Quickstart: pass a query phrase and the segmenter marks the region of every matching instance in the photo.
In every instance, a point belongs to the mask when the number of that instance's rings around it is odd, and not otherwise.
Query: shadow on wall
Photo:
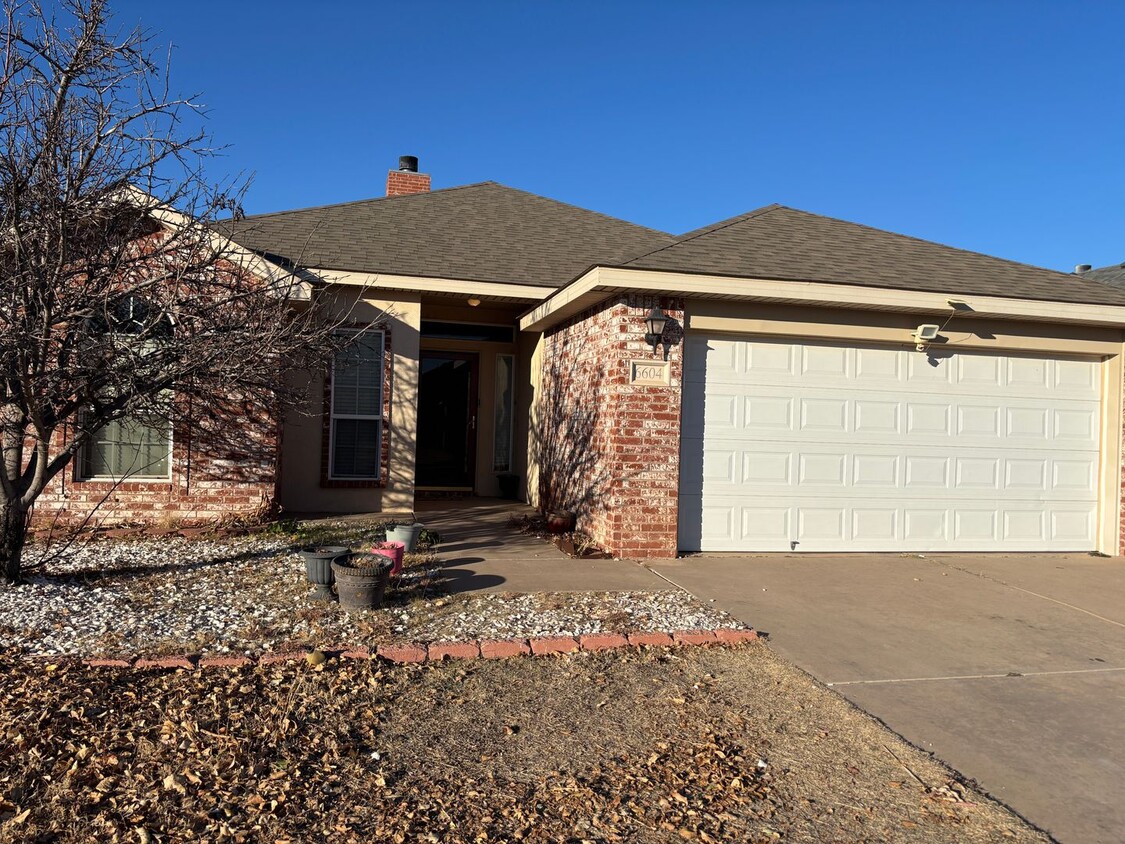
[[[533,459],[539,467],[538,490],[540,506],[544,511],[565,510],[573,512],[582,528],[596,534],[599,520],[604,514],[613,481],[607,449],[610,434],[602,405],[606,400],[600,389],[606,378],[605,365],[595,359],[592,351],[561,332],[547,340],[540,392],[535,403],[533,421],[529,434]]]
[[[703,526],[702,497],[704,462],[703,433],[704,427],[706,384],[706,354],[699,354],[695,363],[689,355],[686,360],[682,388],[682,399],[680,449],[680,487],[678,499],[678,547],[686,552],[701,549]],[[689,371],[687,367],[692,363],[699,367],[699,371]]]

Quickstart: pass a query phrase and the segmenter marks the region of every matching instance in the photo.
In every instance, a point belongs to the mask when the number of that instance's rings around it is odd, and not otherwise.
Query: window
[[[510,355],[496,355],[494,419],[494,472],[506,473],[511,471],[512,453],[513,396],[514,380],[514,357]]]
[[[515,333],[513,327],[509,325],[496,325],[476,323],[464,323],[422,320],[420,328],[421,337],[425,339],[441,339],[505,343],[509,344],[514,342]]]
[[[144,479],[167,480],[171,478],[171,424],[169,420],[127,416],[108,423],[95,430],[83,447],[78,460],[78,476],[85,479]],[[169,317],[147,300],[137,295],[129,294],[107,302],[103,311],[88,319],[85,324],[92,338],[127,344],[139,357],[130,359],[133,366],[173,337],[173,326]]]
[[[384,344],[383,331],[371,331],[363,334],[345,349],[337,352],[333,361],[331,383],[330,479],[379,480],[380,474],[383,412]]]
[[[171,424],[155,425],[147,424],[129,417],[109,422],[97,430],[83,448],[80,473],[83,478],[131,479],[170,479]]]

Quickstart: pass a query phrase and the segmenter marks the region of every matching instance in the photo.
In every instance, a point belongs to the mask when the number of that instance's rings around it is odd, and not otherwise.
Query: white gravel
[[[743,626],[726,613],[700,602],[688,593],[676,590],[655,592],[490,594],[473,596],[448,614],[419,619],[412,627],[404,623],[403,630],[410,629],[421,641],[440,641],[482,638],[534,637],[560,635],[576,635],[606,632],[647,632],[738,627]]]
[[[600,593],[477,593],[442,597],[435,585],[433,560],[417,562],[395,581],[381,610],[349,614],[334,603],[311,602],[303,562],[286,537],[218,541],[176,538],[135,541],[101,541],[77,544],[49,560],[43,572],[31,576],[28,583],[14,588],[0,587],[0,649],[14,648],[38,655],[128,656],[158,653],[255,653],[298,645],[367,646],[395,641],[443,641],[460,639],[526,637],[624,631],[678,630],[741,626],[727,615],[681,591]],[[31,547],[29,563],[44,551]]]

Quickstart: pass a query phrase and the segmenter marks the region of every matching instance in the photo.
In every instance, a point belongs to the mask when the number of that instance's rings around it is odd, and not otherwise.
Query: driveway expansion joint
[[[1103,668],[1077,669],[1066,669],[1046,671],[1029,671],[964,675],[859,680],[839,681],[824,683],[828,687],[836,687],[862,685],[877,685],[924,682],[990,679],[1013,679],[1052,676],[1081,675],[1125,672],[1125,667],[1107,667]]]

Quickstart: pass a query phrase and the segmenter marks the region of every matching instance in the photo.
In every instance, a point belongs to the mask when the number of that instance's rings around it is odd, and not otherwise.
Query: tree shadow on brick
[[[609,436],[603,415],[603,404],[607,399],[599,393],[606,376],[606,364],[592,359],[590,350],[578,348],[582,344],[564,334],[546,338],[545,361],[539,393],[533,408],[530,442],[533,461],[538,467],[538,502],[543,511],[569,511],[574,513],[580,526],[587,527],[592,519],[604,513],[614,480],[609,467]]]

